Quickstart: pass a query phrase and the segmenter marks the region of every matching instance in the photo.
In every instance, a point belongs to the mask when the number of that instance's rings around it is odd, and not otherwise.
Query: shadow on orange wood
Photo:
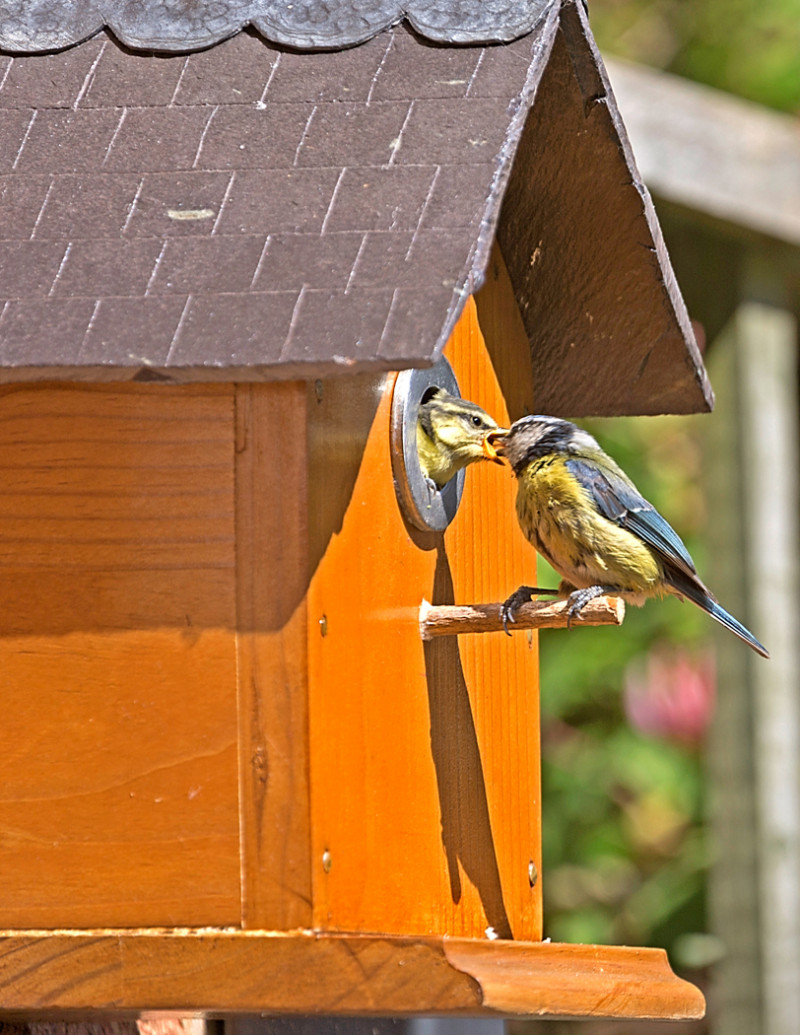
[[[503,891],[494,841],[479,743],[471,708],[470,696],[461,661],[458,640],[453,637],[424,644],[425,670],[430,713],[430,746],[436,777],[441,818],[441,838],[446,858],[452,902],[459,903],[463,896],[462,872],[478,893],[487,924],[497,937],[512,938],[512,929],[503,899]],[[432,597],[438,604],[454,603],[453,580],[443,542],[438,549]]]

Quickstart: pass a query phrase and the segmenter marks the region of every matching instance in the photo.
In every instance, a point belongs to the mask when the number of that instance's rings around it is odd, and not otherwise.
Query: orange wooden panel
[[[5,720],[0,725],[0,923],[11,926],[237,923],[240,915],[237,786],[232,387],[11,387],[0,392],[0,578],[0,692]]]
[[[262,385],[239,385],[236,390],[237,429],[236,474],[238,623],[238,676],[240,699],[240,755],[242,815],[243,920],[244,926],[277,929],[308,927],[312,923],[307,731],[306,594],[308,583],[308,478],[305,428],[306,386],[299,382]]]
[[[515,525],[512,481],[507,470],[485,464],[470,470],[459,514],[444,537],[410,532],[401,517],[393,490],[388,437],[391,384],[379,377],[325,383],[321,401],[309,411],[312,513],[325,514],[334,495],[342,517],[312,539],[318,558],[309,596],[310,757],[315,926],[329,929],[483,936],[487,928],[520,938],[541,937],[541,888],[529,885],[529,862],[540,869],[537,657],[534,638],[489,634],[479,637],[443,638],[422,647],[417,612],[423,597],[438,603],[502,599],[530,574],[535,558]],[[502,422],[506,409],[470,303],[448,350],[464,395],[486,406]]]
[[[535,411],[534,402],[535,398],[530,342],[515,297],[513,287],[499,245],[495,239],[484,283],[474,297],[478,320],[511,421]]]

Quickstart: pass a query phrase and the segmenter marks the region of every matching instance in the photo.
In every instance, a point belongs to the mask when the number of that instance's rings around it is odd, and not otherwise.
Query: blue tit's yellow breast
[[[608,585],[633,594],[656,592],[662,573],[653,554],[644,542],[630,532],[600,514],[591,494],[567,468],[564,456],[552,455],[535,460],[520,474],[516,506],[519,522],[528,539],[558,572],[573,586]]]

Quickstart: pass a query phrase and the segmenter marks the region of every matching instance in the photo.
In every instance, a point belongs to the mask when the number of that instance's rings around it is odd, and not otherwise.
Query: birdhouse
[[[647,192],[641,183],[581,2],[420,3],[204,3],[132,5],[0,2],[0,296],[0,585],[0,666],[5,719],[0,730],[0,1006],[6,1011],[156,1011],[509,1014],[686,1017],[702,1013],[701,993],[673,975],[661,950],[551,944],[542,940],[537,652],[533,631],[427,636],[420,607],[495,603],[531,577],[535,556],[515,525],[512,479],[486,463],[414,515],[413,450],[402,452],[426,386],[448,382],[504,423],[532,411],[567,415],[696,411],[710,406],[710,391]]]

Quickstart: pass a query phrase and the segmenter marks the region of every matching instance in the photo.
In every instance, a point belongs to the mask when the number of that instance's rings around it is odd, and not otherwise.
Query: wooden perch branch
[[[500,603],[468,605],[433,605],[423,599],[420,609],[420,631],[423,640],[429,640],[436,636],[503,631]],[[553,601],[526,603],[517,609],[514,623],[509,623],[509,631],[537,628],[567,628],[566,599]],[[572,620],[572,627],[608,625],[621,625],[625,612],[625,602],[619,597],[601,596],[587,603],[578,616]]]

